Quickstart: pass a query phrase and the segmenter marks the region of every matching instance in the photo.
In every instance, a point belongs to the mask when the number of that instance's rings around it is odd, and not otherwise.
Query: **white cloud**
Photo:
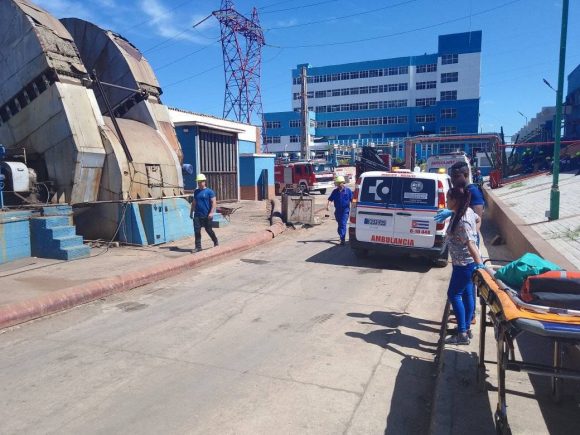
[[[194,23],[198,22],[206,16],[198,15],[179,14],[178,11],[172,11],[159,0],[140,0],[139,5],[141,9],[150,20],[146,25],[154,29],[157,35],[166,38],[174,38],[180,40],[188,41],[200,44],[207,44],[211,38],[201,34],[203,31],[204,35],[208,29],[215,27],[215,19],[212,17],[207,20],[196,28],[196,31],[188,31]]]

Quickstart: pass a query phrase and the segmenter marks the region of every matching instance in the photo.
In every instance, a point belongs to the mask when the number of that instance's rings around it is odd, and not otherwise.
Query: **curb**
[[[174,260],[169,260],[153,266],[104,279],[97,280],[59,290],[45,296],[7,305],[0,307],[0,330],[22,323],[88,303],[97,299],[132,289],[173,276],[210,262],[210,261],[244,251],[270,241],[286,230],[285,226],[279,222],[272,225],[267,229],[250,235],[243,239],[199,253],[193,256],[187,256]]]

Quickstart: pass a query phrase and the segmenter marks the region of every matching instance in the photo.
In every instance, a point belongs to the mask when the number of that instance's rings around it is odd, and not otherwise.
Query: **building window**
[[[367,126],[369,123],[369,119],[367,118],[363,118],[359,119],[359,125],[362,126]]]
[[[315,94],[315,98],[325,98],[326,96],[326,91],[316,91]]]
[[[281,127],[281,125],[280,121],[266,121],[266,129],[277,129]]]
[[[349,76],[351,80],[352,79],[358,79],[359,77],[359,72],[350,72]]]
[[[408,89],[408,83],[400,83],[399,86],[399,91],[407,91]]]
[[[433,106],[436,104],[436,98],[418,98],[420,99],[416,99],[415,105],[418,107],[422,107]]]
[[[335,89],[331,91],[331,94],[334,98],[334,96],[340,96],[341,94],[341,90],[339,89]]]
[[[291,135],[290,138],[290,143],[299,143],[300,141],[300,140],[299,136],[295,135]]]
[[[294,93],[293,95],[293,99],[296,100],[302,99],[300,97],[300,93]]]
[[[441,56],[442,62],[443,65],[450,64],[454,64],[458,63],[458,54],[445,54]]]
[[[292,128],[297,128],[301,127],[302,123],[301,120],[290,120],[289,125]]]
[[[350,95],[350,90],[349,88],[345,88],[340,90],[341,92],[340,91],[341,96],[346,96]]]
[[[437,64],[427,64],[425,65],[417,65],[416,68],[416,72],[419,73],[424,73],[433,72],[437,71]]]
[[[441,83],[457,82],[458,80],[458,72],[452,72],[450,73],[442,73],[441,76]]]
[[[431,114],[426,114],[428,115],[417,115],[415,121],[416,119],[416,123],[422,123],[420,124],[427,123],[432,123],[436,121],[435,115]]]
[[[355,87],[356,88],[350,88],[350,94],[353,95],[358,95],[359,93],[359,88]]]
[[[348,73],[341,73],[340,79],[343,80],[348,80],[350,78],[350,74]]]
[[[440,133],[443,134],[456,134],[457,132],[457,127],[453,126],[442,126],[440,129]]]
[[[457,91],[455,90],[451,91],[441,91],[440,96],[440,100],[443,101],[452,101],[457,100]]]
[[[281,143],[281,137],[279,136],[266,136],[266,143],[278,144]]]
[[[457,110],[454,108],[446,108],[441,110],[441,118],[444,119],[453,119],[457,117]]]
[[[397,72],[401,75],[406,74],[408,74],[408,66],[403,66],[398,68],[399,71]]]
[[[428,89],[432,89],[436,88],[436,81],[428,81],[426,82],[417,82],[416,85],[416,89],[419,90]]]

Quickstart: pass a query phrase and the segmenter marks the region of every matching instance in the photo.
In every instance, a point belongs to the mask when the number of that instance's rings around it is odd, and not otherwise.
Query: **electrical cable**
[[[506,3],[471,14],[425,26],[397,32],[389,34],[347,41],[313,44],[308,44],[289,46],[270,44],[265,44],[272,47],[291,49],[300,48],[313,48],[320,47],[337,46],[383,39],[391,37],[403,35],[433,28],[467,19],[471,16],[477,16],[485,14],[511,5],[521,1],[522,0],[513,0]]]
[[[216,65],[205,70],[190,76],[184,78],[179,80],[163,86],[163,89],[174,86],[178,84],[182,83],[196,77],[200,76],[216,69],[219,68],[223,67],[223,63],[219,63],[221,64]]]
[[[337,2],[341,0],[323,0],[325,1],[321,1],[313,3],[300,6],[295,6],[290,8],[280,9],[269,11],[265,11],[261,13],[262,15],[267,14],[282,12],[290,11],[294,10],[307,8],[325,4]]]
[[[381,11],[412,3],[420,0],[409,0],[401,2],[395,4],[374,9],[364,11],[347,15],[335,17],[308,22],[276,27],[271,27],[264,29],[267,31],[286,29],[301,27],[335,21],[359,16]]]
[[[188,53],[174,60],[157,67],[155,67],[155,71],[159,71],[164,69],[170,66],[180,62],[200,52],[205,50],[210,47],[212,47],[216,43],[220,41],[218,40],[211,44],[207,45],[201,48]]]

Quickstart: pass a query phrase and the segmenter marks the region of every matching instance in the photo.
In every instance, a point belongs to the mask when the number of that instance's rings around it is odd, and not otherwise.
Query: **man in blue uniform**
[[[340,239],[340,244],[345,245],[346,232],[350,209],[350,204],[353,198],[353,193],[349,188],[345,186],[345,180],[344,176],[337,176],[335,179],[335,185],[337,186],[332,192],[328,199],[326,210],[329,210],[330,203],[334,203],[335,213],[335,217],[338,224],[338,232]]]
[[[218,240],[212,228],[212,222],[216,207],[216,197],[214,192],[206,186],[206,178],[204,174],[199,174],[196,178],[199,187],[194,191],[191,205],[190,216],[193,220],[195,239],[195,248],[196,252],[202,251],[201,242],[201,230],[203,227],[213,242],[214,246],[218,246]]]

